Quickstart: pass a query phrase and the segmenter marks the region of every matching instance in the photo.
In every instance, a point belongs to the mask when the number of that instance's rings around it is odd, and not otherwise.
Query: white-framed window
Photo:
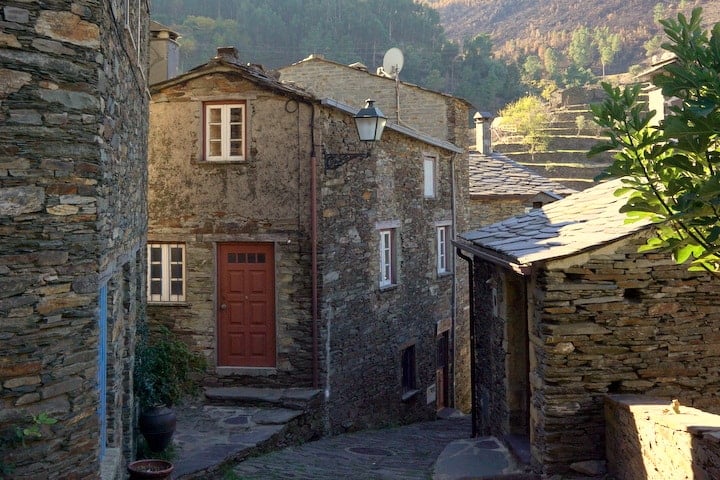
[[[393,227],[379,230],[380,244],[380,276],[379,287],[387,287],[397,283],[397,263],[396,240],[396,231]]]
[[[246,107],[245,103],[222,104],[218,103],[206,103],[204,114],[205,121],[204,134],[205,161],[240,161],[245,160],[245,147]]]
[[[436,227],[436,248],[437,270],[437,274],[445,274],[449,272],[449,243],[448,239],[449,227],[444,225]]]
[[[424,198],[434,198],[436,195],[435,189],[436,165],[436,158],[431,156],[425,156],[423,158],[424,188]]]
[[[151,243],[147,245],[148,263],[148,302],[180,302],[185,300],[186,283],[185,278],[185,245],[174,243]]]

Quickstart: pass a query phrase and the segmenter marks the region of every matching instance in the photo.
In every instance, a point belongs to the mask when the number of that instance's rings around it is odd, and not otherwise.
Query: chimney
[[[148,84],[152,84],[167,80],[178,75],[179,71],[179,45],[177,42],[179,35],[165,26],[155,21],[150,21],[149,73]]]
[[[489,155],[492,153],[491,130],[492,114],[488,112],[476,112],[473,118],[475,122],[476,144],[475,148],[480,154]]]
[[[217,54],[215,58],[227,62],[236,64],[240,64],[240,60],[239,53],[236,47],[217,47]]]

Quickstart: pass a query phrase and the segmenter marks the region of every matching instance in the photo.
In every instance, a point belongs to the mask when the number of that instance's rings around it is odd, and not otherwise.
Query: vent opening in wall
[[[608,393],[611,394],[616,394],[621,392],[622,382],[619,380],[615,380],[610,383],[608,387]]]
[[[580,282],[583,278],[583,274],[577,273],[565,272],[565,278],[571,282]]]
[[[640,303],[642,298],[641,291],[635,288],[629,288],[624,290],[623,294],[623,298],[630,303]]]

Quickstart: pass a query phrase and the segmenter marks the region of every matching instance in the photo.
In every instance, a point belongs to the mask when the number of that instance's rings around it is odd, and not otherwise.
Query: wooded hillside
[[[579,2],[575,0],[421,0],[440,13],[441,22],[449,39],[461,42],[480,33],[488,34],[495,46],[495,52],[502,57],[517,60],[530,55],[542,56],[546,49],[564,50],[569,46],[573,33],[582,25],[591,30],[604,27],[619,35],[621,47],[612,63],[608,67],[607,73],[621,73],[646,60],[648,56],[658,51],[663,33],[657,21],[660,18],[676,17],[681,11],[688,15],[692,9],[699,6],[703,8],[703,18],[707,26],[720,21],[720,3],[716,0],[604,0],[596,2]],[[599,65],[595,65],[593,70],[599,74]]]
[[[156,0],[151,3],[153,18],[181,34],[181,68],[185,71],[208,61],[219,46],[234,46],[239,49],[242,61],[275,68],[299,61],[311,54],[323,54],[327,59],[346,64],[361,62],[372,72],[382,65],[383,55],[392,46],[404,51],[405,63],[400,76],[401,80],[468,99],[478,110],[494,112],[527,93],[548,97],[556,89],[597,83],[605,74],[622,73],[657,52],[664,37],[657,19],[673,17],[698,5],[704,5],[706,23],[720,22],[720,1],[604,0],[600,2],[581,2],[566,0]]]

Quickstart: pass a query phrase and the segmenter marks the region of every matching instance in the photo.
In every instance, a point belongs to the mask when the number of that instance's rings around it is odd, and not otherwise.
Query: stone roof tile
[[[504,195],[519,196],[531,196],[541,193],[551,192],[558,195],[565,196],[576,192],[576,190],[550,180],[529,170],[525,167],[503,155],[496,153],[489,155],[477,153],[471,153],[469,159],[469,170],[470,192],[471,196],[500,196]]]
[[[541,260],[546,260],[571,255],[622,238],[646,227],[649,221],[626,223],[626,215],[618,210],[625,204],[626,196],[617,197],[613,194],[621,185],[621,179],[606,182],[531,211],[527,214],[515,217],[459,235],[460,239],[469,242],[490,254],[496,254],[500,258],[510,258],[522,266]]]

